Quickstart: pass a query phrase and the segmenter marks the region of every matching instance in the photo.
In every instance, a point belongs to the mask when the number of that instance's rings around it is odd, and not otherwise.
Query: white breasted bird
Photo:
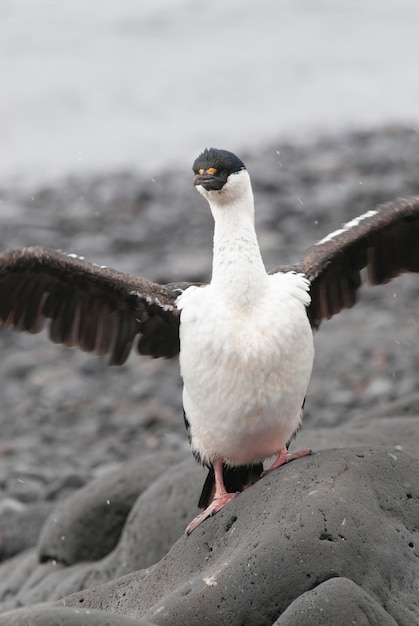
[[[263,471],[262,461],[275,455],[276,459],[268,471],[311,451],[288,452],[288,444],[300,426],[303,404],[313,365],[313,329],[343,309],[354,305],[361,282],[361,270],[366,267],[369,283],[384,283],[404,272],[419,272],[419,197],[403,199],[377,207],[352,220],[310,248],[299,264],[292,267],[279,267],[268,273],[263,263],[254,226],[254,203],[250,177],[242,161],[231,152],[211,148],[204,151],[193,164],[195,186],[209,204],[215,222],[212,277],[208,286],[185,283],[162,285],[92,264],[76,256],[38,247],[9,250],[0,255],[0,325],[20,330],[39,333],[49,319],[49,336],[53,341],[107,357],[110,364],[119,365],[125,362],[136,338],[138,353],[155,357],[173,357],[179,354],[183,388],[185,423],[194,456],[210,468],[199,503],[204,510],[187,528],[188,533],[228,503],[237,493],[256,481]]]

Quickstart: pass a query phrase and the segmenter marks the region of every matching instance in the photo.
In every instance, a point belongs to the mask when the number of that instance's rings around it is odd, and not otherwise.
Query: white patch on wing
[[[316,243],[315,245],[320,245],[325,243],[331,240],[339,235],[344,233],[351,228],[357,226],[362,221],[377,214],[377,211],[371,210],[355,218],[343,225],[343,227],[329,234],[325,237]]]
[[[148,304],[156,304],[164,311],[173,311],[174,307],[173,306],[169,304],[165,304],[161,303],[159,299],[148,296],[145,298]]]
[[[145,296],[137,291],[134,290],[129,292],[129,295],[137,296],[138,298],[143,299],[149,304],[155,304],[160,307],[163,311],[173,311],[175,307],[173,305],[161,303],[159,299],[158,298],[154,298],[150,296]]]
[[[71,258],[80,260],[84,261],[85,259],[85,257],[84,256],[80,256],[74,253],[68,253],[67,256]]]

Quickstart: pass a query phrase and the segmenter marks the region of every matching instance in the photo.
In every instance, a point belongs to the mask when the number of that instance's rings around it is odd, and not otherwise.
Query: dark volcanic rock
[[[326,451],[296,461],[267,476],[234,500],[221,512],[203,524],[188,537],[182,537],[159,563],[149,570],[131,574],[110,584],[78,593],[63,600],[63,605],[103,610],[107,612],[146,618],[160,625],[168,624],[270,625],[289,608],[289,621],[283,616],[281,626],[296,624],[295,611],[290,608],[297,600],[305,612],[313,603],[313,597],[304,595],[317,589],[317,607],[326,600],[321,587],[326,581],[337,578],[351,581],[359,587],[359,616],[368,609],[375,619],[383,615],[390,625],[392,619],[400,626],[409,626],[419,622],[419,605],[416,585],[419,575],[419,467],[417,460],[403,453],[366,448]],[[337,605],[329,609],[326,620],[318,619],[318,626],[329,625],[332,614],[340,625],[340,611]],[[333,589],[335,597],[346,597],[346,611],[348,603],[348,589],[345,584]]]
[[[51,502],[44,502],[26,505],[11,499],[5,499],[0,506],[0,561],[5,560],[32,546],[36,543],[40,530],[43,526],[47,517],[51,512],[54,506]]]
[[[44,607],[40,606],[29,609],[24,609],[17,611],[12,614],[7,613],[0,616],[0,626],[153,626],[151,622],[140,619],[134,619],[117,615],[110,615],[103,612],[80,608],[76,609],[57,607]]]
[[[354,448],[321,452],[295,461],[270,474],[231,502],[225,509],[205,522],[188,537],[183,534],[186,523],[195,513],[195,503],[203,477],[190,459],[175,466],[159,477],[141,494],[128,517],[118,545],[106,558],[90,563],[80,561],[69,566],[55,562],[39,563],[36,554],[21,555],[0,568],[2,611],[9,610],[16,606],[56,600],[77,589],[86,589],[62,600],[64,606],[102,611],[111,625],[115,616],[146,619],[155,624],[244,624],[271,625],[276,619],[281,626],[346,624],[344,616],[352,614],[363,624],[410,626],[419,622],[419,604],[415,585],[419,572],[419,465],[417,460],[393,449]],[[23,621],[9,622],[24,626],[31,615],[29,608],[26,612],[12,611],[6,615]],[[48,617],[51,605],[34,609],[36,618]],[[101,536],[100,519],[95,520],[97,532]],[[169,545],[180,537],[171,550]]]
[[[154,482],[137,500],[129,516],[119,543],[116,550],[108,557],[108,563],[114,563],[118,575],[151,566],[161,559],[178,539],[184,534],[186,526],[193,517],[199,513],[197,505],[202,486],[208,471],[197,464],[190,454],[186,460],[173,467]]]
[[[101,503],[106,496],[106,477],[94,483],[92,503],[92,511],[89,511],[89,502],[85,496],[89,489],[82,489],[82,497],[71,496],[59,506],[57,514],[53,512],[43,531],[39,548],[0,566],[0,611],[20,606],[54,600],[84,588],[108,582],[129,572],[149,567],[161,559],[184,532],[187,524],[198,511],[197,503],[206,472],[198,466],[190,454],[185,461],[173,466],[159,477],[157,472],[146,489],[144,482],[145,476],[158,468],[160,454],[152,461],[147,469],[141,461],[128,472],[119,471],[107,477],[111,488],[118,484],[123,496],[133,490],[133,469],[143,468],[143,490],[129,513],[123,528],[119,528],[105,515],[101,515]],[[160,467],[167,466],[170,455],[163,453]],[[108,554],[99,559],[103,546],[107,546]],[[111,529],[111,540],[106,540],[106,534]],[[93,541],[91,548],[85,540],[89,538]],[[127,507],[127,502],[123,497],[119,500]]]
[[[375,599],[352,581],[343,577],[334,577],[322,583],[314,589],[306,592],[294,601],[282,615],[275,621],[273,626],[354,626],[398,626],[396,622],[387,611],[385,611]]]
[[[157,477],[174,464],[178,463],[184,456],[183,452],[143,456],[140,460],[128,464],[120,470],[101,477],[78,491],[58,505],[44,526],[38,544],[39,556],[41,561],[53,560],[68,565],[83,561],[97,560],[110,553],[117,543],[131,508],[138,497]]]

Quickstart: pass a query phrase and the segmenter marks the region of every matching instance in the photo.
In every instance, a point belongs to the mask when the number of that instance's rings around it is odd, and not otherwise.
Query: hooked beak
[[[227,176],[214,175],[206,173],[195,175],[194,180],[194,186],[202,186],[205,190],[209,191],[216,190],[221,190],[227,180]]]

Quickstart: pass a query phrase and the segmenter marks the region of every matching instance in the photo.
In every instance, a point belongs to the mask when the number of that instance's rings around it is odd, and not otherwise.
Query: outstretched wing
[[[368,281],[374,285],[385,283],[404,272],[419,272],[419,197],[412,197],[384,204],[352,220],[311,247],[298,265],[290,269],[303,273],[311,282],[311,303],[308,309],[308,314],[313,327],[317,328],[323,319],[329,319],[343,309],[352,307],[356,301],[357,291],[361,284],[361,272],[365,267]]]
[[[0,325],[34,333],[40,332],[49,318],[49,333],[52,341],[106,357],[110,364],[117,365],[125,362],[138,334],[138,352],[155,357],[174,357],[179,351],[179,312],[174,304],[178,293],[175,285],[166,287],[149,281],[89,263],[75,255],[68,255],[39,247],[8,250],[0,256]]]

